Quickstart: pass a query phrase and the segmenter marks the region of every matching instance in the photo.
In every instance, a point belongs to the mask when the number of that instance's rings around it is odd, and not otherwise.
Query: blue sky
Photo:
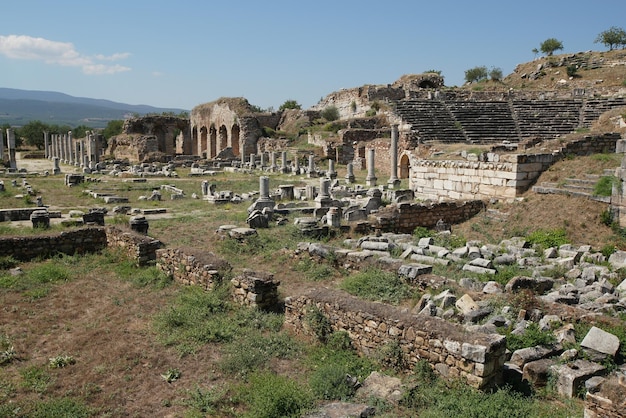
[[[527,0],[520,2],[491,1],[347,0],[250,0],[205,1],[117,0],[15,0],[3,2],[0,14],[0,87],[61,92],[75,96],[105,99],[126,103],[189,109],[221,97],[244,97],[256,106],[278,108],[286,99],[294,99],[306,109],[333,91],[370,84],[389,84],[406,74],[440,69],[448,87],[463,84],[465,70],[478,66],[497,67],[506,75],[512,72],[516,65],[534,59],[533,51],[547,38],[556,38],[564,44],[564,53],[606,49],[603,45],[593,43],[598,34],[612,26],[626,28],[626,0],[577,1]]]

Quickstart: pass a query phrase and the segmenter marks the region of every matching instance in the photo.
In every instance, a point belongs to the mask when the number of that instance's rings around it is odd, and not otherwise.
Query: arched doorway
[[[409,178],[410,164],[409,156],[407,154],[403,154],[400,159],[400,169],[399,178],[402,179]]]

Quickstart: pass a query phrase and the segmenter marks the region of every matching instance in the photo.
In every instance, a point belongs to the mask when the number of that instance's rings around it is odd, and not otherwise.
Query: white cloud
[[[130,71],[130,68],[118,64],[114,65],[107,65],[98,63],[95,61],[116,61],[129,57],[130,53],[117,53],[109,56],[105,56],[100,54],[93,57],[86,56],[81,54],[77,51],[72,43],[53,41],[42,38],[37,38],[24,35],[9,35],[7,36],[0,36],[0,53],[12,59],[39,60],[43,61],[48,64],[75,67],[80,67],[85,74],[93,75],[106,74],[113,74],[121,72]]]

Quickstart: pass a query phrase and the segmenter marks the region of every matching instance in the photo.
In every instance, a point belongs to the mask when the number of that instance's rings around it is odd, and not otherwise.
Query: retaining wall
[[[485,209],[485,203],[480,200],[473,200],[471,201],[464,201],[446,202],[430,204],[412,203],[404,203],[386,206],[370,217],[374,218],[373,226],[384,231],[394,231],[406,233],[412,233],[416,227],[422,227],[433,229],[436,227],[439,221],[449,225],[461,223],[471,218]]]
[[[107,245],[110,247],[116,247],[120,248],[127,253],[128,257],[135,260],[139,266],[147,265],[156,260],[156,251],[163,246],[162,242],[156,239],[130,231],[115,227],[109,226],[106,230]]]
[[[175,280],[186,285],[195,285],[200,286],[206,290],[210,290],[222,281],[224,272],[231,270],[231,266],[225,261],[219,258],[212,253],[208,252],[203,252],[189,248],[164,248],[156,251],[157,267],[164,273],[169,275]]]
[[[474,387],[482,389],[489,388],[502,382],[502,368],[505,361],[506,338],[498,334],[469,333],[460,326],[449,323],[440,318],[412,315],[403,309],[379,303],[364,301],[340,291],[325,289],[313,289],[298,297],[290,297],[285,300],[285,323],[296,332],[310,335],[314,335],[307,323],[307,314],[313,309],[319,310],[329,321],[333,331],[344,331],[348,333],[355,349],[360,353],[368,355],[381,348],[390,341],[398,342],[410,366],[414,365],[421,359],[427,360],[437,372],[448,378],[461,378]]]

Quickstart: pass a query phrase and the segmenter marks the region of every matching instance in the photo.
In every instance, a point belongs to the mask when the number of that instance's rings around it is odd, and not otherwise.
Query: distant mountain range
[[[146,105],[132,105],[105,100],[70,96],[64,93],[48,91],[35,91],[5,88],[0,88],[0,125],[7,123],[12,126],[22,126],[33,120],[38,120],[48,124],[67,125],[73,126],[84,125],[96,128],[105,127],[110,120],[117,120],[124,119],[134,114],[144,115],[150,113],[170,113],[179,114],[189,110],[172,108],[159,108]]]

